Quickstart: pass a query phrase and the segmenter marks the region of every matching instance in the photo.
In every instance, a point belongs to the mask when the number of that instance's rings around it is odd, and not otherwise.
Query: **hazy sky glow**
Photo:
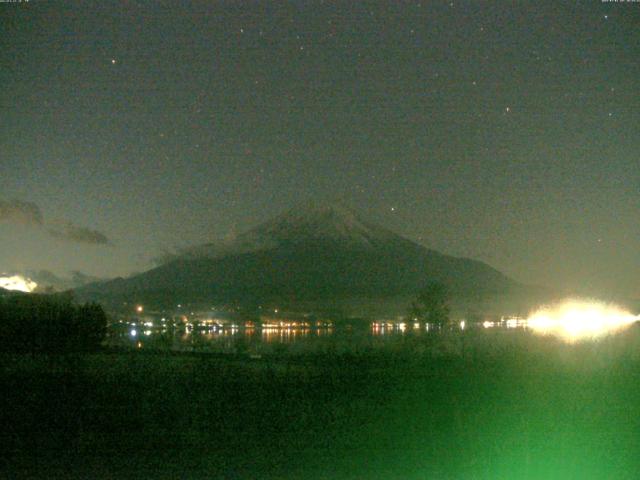
[[[148,268],[163,250],[201,243],[247,229],[305,199],[338,200],[399,233],[445,253],[480,259],[523,282],[611,289],[640,296],[640,226],[640,106],[640,3],[580,2],[386,2],[33,2],[0,4],[2,18],[0,148],[0,273],[47,268],[61,275],[74,269],[101,276],[122,275]]]
[[[36,283],[25,278],[21,276],[17,276],[5,277],[0,277],[0,288],[8,290],[12,290],[26,292],[30,292],[36,289],[37,285]]]

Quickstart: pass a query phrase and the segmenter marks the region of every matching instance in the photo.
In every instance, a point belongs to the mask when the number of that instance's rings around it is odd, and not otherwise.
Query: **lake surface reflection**
[[[404,323],[370,322],[363,322],[336,326],[283,328],[279,327],[220,327],[199,329],[151,328],[134,324],[117,324],[110,327],[106,345],[136,349],[154,349],[180,351],[192,351],[218,353],[241,353],[254,354],[287,352],[298,353],[315,353],[332,352],[341,353],[385,346],[401,340],[408,334],[408,328]],[[438,328],[423,324],[421,327],[411,327],[411,334],[426,336],[436,335]]]
[[[602,315],[602,306],[581,303],[582,310],[570,310],[571,315],[535,315],[527,319],[520,317],[502,317],[498,319],[470,322],[459,320],[442,327],[435,325],[391,320],[342,322],[320,321],[313,323],[304,321],[272,321],[260,324],[249,322],[245,324],[217,323],[207,320],[196,323],[168,323],[164,317],[159,324],[149,320],[121,321],[110,326],[106,342],[108,346],[124,348],[260,355],[264,353],[352,353],[402,344],[408,338],[434,339],[444,333],[463,338],[467,332],[494,330],[525,330],[541,335],[554,335],[558,329],[563,340],[572,342],[585,338],[594,338],[618,331],[638,321],[640,317],[629,314],[612,316],[608,310]]]

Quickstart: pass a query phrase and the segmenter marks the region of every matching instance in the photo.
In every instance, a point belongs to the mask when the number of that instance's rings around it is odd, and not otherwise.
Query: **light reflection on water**
[[[310,353],[328,351],[345,352],[398,344],[409,335],[431,338],[445,332],[463,333],[472,330],[481,331],[498,329],[530,331],[539,334],[546,334],[550,327],[541,331],[539,318],[533,314],[529,319],[518,317],[503,317],[498,320],[469,323],[464,320],[453,322],[446,327],[429,324],[383,321],[347,323],[336,326],[314,326],[307,324],[295,326],[278,326],[272,325],[254,326],[220,325],[200,327],[190,325],[174,328],[165,326],[154,327],[148,323],[140,324],[135,323],[115,325],[109,330],[107,344],[113,346],[161,350],[196,351],[219,353],[243,353],[256,354],[286,351],[301,353]],[[625,327],[635,322],[640,318],[626,315]],[[607,316],[598,316],[598,324],[604,332],[602,325]],[[580,316],[580,320],[588,321],[591,317]],[[567,328],[563,323],[554,328]],[[574,331],[577,320],[572,317]]]
[[[225,353],[236,352],[263,353],[280,351],[284,346],[297,352],[332,351],[351,351],[363,348],[374,348],[392,344],[401,340],[408,335],[435,336],[443,330],[435,325],[423,324],[407,324],[400,322],[385,321],[383,322],[366,322],[326,327],[307,326],[301,327],[238,327],[234,326],[199,329],[189,328],[181,328],[175,329],[163,327],[151,329],[145,326],[143,331],[136,325],[126,327],[115,325],[110,329],[107,343],[111,346],[167,350],[216,352]],[[459,329],[457,324],[449,328]]]
[[[277,351],[283,347],[294,347],[296,351],[306,352],[337,349],[347,350],[351,347],[375,346],[396,339],[401,339],[407,330],[397,325],[379,328],[371,324],[364,323],[357,325],[349,325],[338,327],[300,327],[294,328],[260,327],[244,328],[180,329],[160,328],[140,330],[135,327],[124,328],[116,326],[110,329],[107,344],[111,346],[187,351],[218,352],[222,353],[235,352],[263,353]],[[423,333],[428,334],[427,330],[423,328]]]

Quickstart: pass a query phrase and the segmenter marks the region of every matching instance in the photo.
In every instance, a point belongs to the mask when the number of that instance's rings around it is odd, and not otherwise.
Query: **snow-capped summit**
[[[248,236],[263,238],[267,238],[276,243],[289,242],[298,243],[304,241],[321,241],[344,242],[353,245],[370,246],[377,242],[387,241],[393,234],[383,228],[370,224],[362,219],[355,213],[346,207],[336,204],[307,204],[294,208],[260,226],[247,232]]]
[[[270,220],[226,242],[211,243],[189,249],[184,253],[190,257],[200,257],[217,258],[228,255],[246,253],[292,245],[300,245],[305,243],[322,244],[340,244],[345,247],[356,248],[372,248],[400,239],[397,235],[381,227],[368,223],[347,207],[337,204],[306,203],[293,208]]]

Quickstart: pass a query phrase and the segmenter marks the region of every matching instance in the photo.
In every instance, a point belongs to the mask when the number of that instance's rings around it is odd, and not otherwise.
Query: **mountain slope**
[[[223,244],[209,244],[193,248],[166,264],[130,278],[91,285],[78,290],[79,297],[96,299],[118,299],[136,301],[164,300],[168,302],[208,302],[217,301],[260,302],[273,300],[294,302],[303,300],[339,297],[366,297],[377,298],[414,294],[427,283],[435,280],[444,282],[456,293],[487,293],[502,292],[518,287],[515,283],[496,270],[481,262],[444,255],[403,238],[381,227],[368,223],[349,210],[335,206],[306,206],[285,213]]]

